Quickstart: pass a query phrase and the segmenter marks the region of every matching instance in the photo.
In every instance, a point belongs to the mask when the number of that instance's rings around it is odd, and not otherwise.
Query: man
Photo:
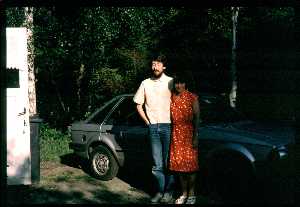
[[[167,202],[171,202],[173,193],[172,189],[174,181],[174,177],[166,172],[167,168],[171,130],[170,107],[172,83],[172,78],[166,75],[164,71],[166,68],[166,59],[163,54],[152,59],[152,77],[144,80],[140,85],[133,99],[133,100],[137,105],[137,111],[149,128],[149,133],[152,150],[152,156],[154,161],[154,165],[152,168],[152,172],[158,183],[158,191],[155,196],[151,200],[152,203]],[[143,106],[145,104],[145,113]]]

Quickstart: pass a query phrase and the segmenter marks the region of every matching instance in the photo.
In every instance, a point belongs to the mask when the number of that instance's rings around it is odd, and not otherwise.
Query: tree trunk
[[[29,105],[29,116],[33,116],[37,114],[36,99],[35,77],[34,68],[34,47],[33,28],[33,7],[25,7],[25,18],[24,25],[27,29],[27,38],[28,58],[28,85]]]
[[[81,109],[81,105],[82,99],[81,101],[81,96],[82,90],[81,92],[82,79],[84,78],[85,68],[85,67],[82,63],[79,70],[79,72],[78,77],[76,81],[78,90],[77,90],[78,106],[77,105],[79,112]]]
[[[239,8],[237,7],[232,7],[232,23],[233,27],[232,34],[232,56],[231,69],[230,73],[232,82],[231,91],[229,95],[229,99],[231,107],[236,107],[237,89],[237,84],[236,65],[236,37],[237,21]]]
[[[64,113],[68,112],[70,111],[66,109],[62,96],[59,90],[59,88],[54,78],[53,72],[52,70],[48,68],[47,70],[48,70],[50,77],[50,81],[53,86],[54,86],[58,100],[62,108]]]

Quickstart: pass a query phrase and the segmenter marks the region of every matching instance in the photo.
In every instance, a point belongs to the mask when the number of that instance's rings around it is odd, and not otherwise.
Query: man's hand
[[[147,126],[151,125],[150,124],[150,122],[147,117],[145,111],[144,113],[143,105],[139,104],[137,104],[136,108],[140,116],[144,121]]]

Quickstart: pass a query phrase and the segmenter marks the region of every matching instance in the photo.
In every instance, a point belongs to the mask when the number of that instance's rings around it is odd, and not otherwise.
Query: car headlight
[[[270,161],[274,161],[279,160],[286,156],[287,156],[288,152],[287,153],[287,148],[286,148],[283,146],[282,146],[278,148],[276,147],[274,147],[270,152],[268,158]]]
[[[268,156],[268,160],[273,161],[279,160],[279,158],[280,156],[278,151],[277,148],[273,148],[270,152]]]
[[[288,149],[284,146],[282,146],[278,148],[279,157],[280,159],[287,156],[288,154]]]

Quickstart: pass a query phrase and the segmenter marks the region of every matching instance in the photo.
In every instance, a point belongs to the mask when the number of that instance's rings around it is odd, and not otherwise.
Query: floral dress
[[[171,107],[172,129],[172,134],[170,146],[170,158],[169,169],[173,171],[186,172],[193,172],[199,170],[198,161],[198,149],[192,147],[193,127],[193,114],[192,105],[194,101],[198,98],[198,96],[188,91],[184,91],[178,96],[172,93],[171,102]]]

